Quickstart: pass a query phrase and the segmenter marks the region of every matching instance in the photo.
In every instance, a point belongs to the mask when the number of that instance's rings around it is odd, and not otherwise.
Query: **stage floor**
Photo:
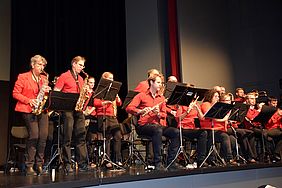
[[[282,163],[276,163],[274,164],[252,164],[236,166],[222,167],[215,167],[201,168],[173,171],[146,171],[142,165],[138,165],[130,167],[125,170],[106,170],[103,168],[94,168],[87,172],[78,172],[69,174],[65,174],[63,171],[59,172],[56,172],[55,179],[53,182],[52,180],[51,174],[46,174],[39,176],[26,176],[19,172],[8,172],[8,174],[0,173],[0,187],[63,187],[81,187],[94,186],[119,183],[126,182],[138,181],[163,178],[204,174],[211,173],[229,172],[236,171],[255,169],[269,168],[282,167]]]

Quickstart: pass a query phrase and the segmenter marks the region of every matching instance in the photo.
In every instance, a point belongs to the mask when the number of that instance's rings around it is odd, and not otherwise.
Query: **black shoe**
[[[90,169],[89,168],[87,164],[83,164],[79,166],[79,172],[86,172]]]
[[[162,163],[159,163],[155,165],[155,170],[160,171],[165,171],[166,170],[164,166],[163,167]]]
[[[182,170],[186,170],[186,168],[179,164],[175,162],[172,164],[171,163],[171,167],[170,165],[168,169],[170,171]]]
[[[74,171],[71,165],[69,164],[68,163],[65,167],[65,168],[68,174],[69,173],[73,173]]]
[[[26,170],[26,175],[28,176],[32,175],[36,175],[35,171],[34,171],[33,167],[27,167]]]

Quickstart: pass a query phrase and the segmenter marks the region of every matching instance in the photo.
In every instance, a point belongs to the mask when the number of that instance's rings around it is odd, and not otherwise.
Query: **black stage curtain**
[[[78,1],[60,0],[12,0],[12,25],[11,74],[11,90],[19,73],[29,70],[29,62],[31,57],[37,54],[44,56],[47,60],[48,64],[45,70],[50,74],[50,82],[54,76],[58,76],[70,68],[71,59],[75,56],[80,55],[86,58],[86,66],[85,70],[90,76],[94,76],[97,84],[104,70],[114,73],[114,79],[123,83],[120,93],[122,100],[126,96],[127,90],[127,73],[126,50],[125,6],[125,0],[82,0]],[[11,108],[13,111],[15,101],[13,101]]]

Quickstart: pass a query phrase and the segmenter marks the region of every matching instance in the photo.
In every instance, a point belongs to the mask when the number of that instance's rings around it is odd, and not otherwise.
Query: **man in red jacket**
[[[28,132],[28,137],[26,145],[27,151],[27,156],[25,160],[25,163],[27,167],[26,172],[27,175],[33,175],[35,172],[32,165],[36,164],[36,169],[39,174],[42,172],[42,168],[44,153],[48,132],[48,116],[46,112],[43,112],[38,115],[34,114],[33,112],[39,102],[37,98],[38,95],[49,91],[48,81],[46,76],[41,75],[47,63],[46,59],[40,55],[36,55],[31,58],[31,70],[27,72],[20,74],[19,75],[14,87],[13,92],[13,97],[18,101],[14,110],[21,113],[27,128]]]
[[[179,147],[179,129],[172,127],[167,127],[165,122],[166,114],[166,107],[165,100],[164,96],[159,93],[162,86],[162,80],[161,75],[155,74],[148,78],[148,83],[149,87],[146,92],[142,92],[136,95],[128,106],[127,106],[126,110],[129,114],[140,116],[136,130],[138,134],[148,136],[152,138],[154,158],[155,170],[164,170],[161,160],[162,136],[166,137],[171,140],[168,151],[167,164],[171,163],[176,155],[177,151]],[[178,169],[184,168],[175,162],[168,169]]]
[[[67,172],[73,172],[71,164],[71,142],[73,133],[74,133],[76,153],[78,165],[79,167],[79,171],[84,171],[88,170],[87,156],[86,141],[85,143],[86,135],[85,122],[85,118],[82,111],[78,111],[72,110],[74,111],[67,111],[63,112],[63,119],[64,123],[63,128],[63,154],[64,154],[63,158]],[[78,74],[84,69],[85,57],[77,56],[72,59],[71,64],[72,65],[71,69],[64,73],[62,73],[58,79],[56,84],[54,88],[55,91],[61,91],[65,93],[80,93],[80,91],[83,87],[84,82],[82,77]]]

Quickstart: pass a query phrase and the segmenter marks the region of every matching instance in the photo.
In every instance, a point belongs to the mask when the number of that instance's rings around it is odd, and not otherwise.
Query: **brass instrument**
[[[76,104],[75,111],[82,111],[84,106],[85,101],[89,98],[88,93],[87,87],[89,75],[87,73],[82,70],[81,72],[86,76],[84,80],[84,82],[83,86],[80,91],[80,94],[78,100]]]
[[[45,92],[45,90],[49,83],[48,78],[49,80],[49,74],[47,73],[43,70],[41,70],[41,74],[43,74],[47,76],[46,80],[44,80],[43,84],[37,96],[36,101],[37,99],[37,104],[33,106],[32,111],[33,114],[38,115],[42,113],[43,109],[44,106],[48,98],[48,92]]]

